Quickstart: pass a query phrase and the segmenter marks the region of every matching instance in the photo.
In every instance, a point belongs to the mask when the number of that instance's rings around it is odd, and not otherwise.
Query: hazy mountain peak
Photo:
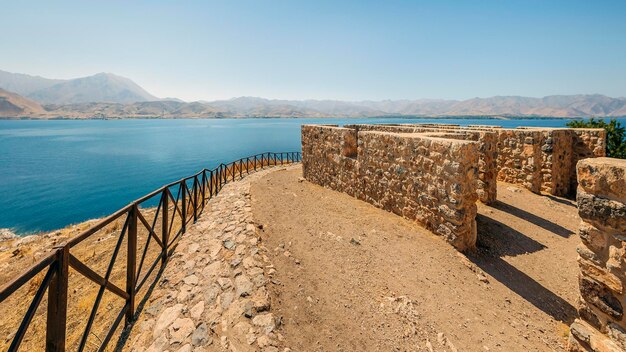
[[[89,102],[105,102],[128,103],[159,100],[129,79],[108,73],[100,73],[95,75],[86,77],[69,80],[31,93],[28,96],[40,102],[52,104],[84,103]]]
[[[145,101],[159,100],[130,79],[111,73],[103,72],[90,76],[67,80],[55,80],[22,74],[17,74],[4,71],[0,71],[0,87],[30,98],[44,104],[68,104],[92,102],[102,102],[129,103]]]
[[[37,90],[46,88],[61,82],[64,80],[56,79],[50,79],[26,74],[9,72],[0,70],[0,88],[25,96]]]

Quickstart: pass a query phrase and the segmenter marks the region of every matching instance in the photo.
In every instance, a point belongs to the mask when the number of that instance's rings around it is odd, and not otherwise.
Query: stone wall
[[[572,195],[576,189],[576,163],[585,158],[605,156],[606,132],[602,129],[541,128],[537,127],[520,127],[513,129],[505,129],[499,126],[477,125],[471,125],[465,128],[453,125],[446,125],[426,124],[430,126],[448,130],[458,130],[491,131],[499,135],[497,148],[499,152],[497,160],[498,180],[521,185],[535,193],[543,192],[560,196]]]
[[[416,221],[435,233],[440,235],[459,250],[474,248],[476,240],[476,208],[479,147],[477,142],[427,136],[419,133],[397,133],[322,126],[304,125],[302,129],[303,174],[306,179],[314,183],[349,194],[383,209]],[[358,146],[356,155],[351,147],[355,139]]]
[[[475,133],[479,132],[496,134],[494,152],[490,155],[481,153],[481,165],[487,165],[483,161],[495,158],[495,177],[493,181],[494,191],[496,180],[521,185],[535,193],[543,192],[560,196],[572,195],[576,188],[576,162],[584,158],[604,156],[606,134],[603,129],[585,129],[520,127],[513,129],[506,129],[499,126],[479,125],[472,125],[465,127],[457,125],[428,123],[426,124],[351,125],[362,130],[377,130],[411,132],[425,132],[440,131],[463,134],[469,132]],[[495,199],[496,194],[486,190],[492,185],[488,176],[491,169],[480,167],[479,181],[484,184],[478,188],[480,200],[486,204],[491,204]],[[480,136],[478,142],[486,143],[480,150],[488,149],[493,145],[491,141],[484,142],[485,137]],[[464,135],[466,139],[475,140],[469,135]]]
[[[578,246],[580,272],[579,279],[580,286],[579,309],[580,318],[571,325],[570,344],[570,351],[626,351],[626,320],[624,315],[626,272],[626,160],[607,158],[596,158],[579,161],[577,165],[578,175],[578,186],[577,199],[579,214],[583,221],[580,228],[579,233],[582,243]]]
[[[543,192],[559,196],[573,195],[576,189],[576,163],[583,158],[605,156],[606,132],[602,129],[539,128],[535,127],[520,127],[513,129],[506,129],[499,126],[473,125],[466,127],[457,125],[428,123],[420,124],[347,125],[346,127],[361,130],[397,132],[402,133],[423,133],[438,132],[455,133],[460,135],[447,134],[449,138],[479,141],[479,184],[477,190],[482,203],[491,204],[496,200],[497,194],[496,180],[520,185],[535,193]]]
[[[301,131],[302,137],[302,165],[304,178],[314,183],[347,193],[352,196],[356,196],[356,190],[357,176],[356,172],[357,138],[357,131],[353,129],[330,126],[303,125]]]
[[[425,133],[429,136],[452,139],[456,139],[472,141],[476,141],[478,145],[479,156],[478,161],[478,173],[476,191],[477,189],[478,199],[483,203],[489,205],[493,203],[497,200],[497,179],[498,171],[497,166],[498,150],[497,145],[498,137],[496,133],[489,131],[483,131],[465,130],[453,131],[447,130],[444,132],[437,132]]]
[[[534,130],[514,129],[497,129],[498,135],[498,152],[497,163],[498,171],[497,180],[520,185],[535,193],[539,193],[541,188],[541,148],[542,132]]]
[[[346,125],[345,128],[352,128],[362,131],[380,131],[400,133],[422,133],[430,136],[442,138],[465,140],[478,142],[479,153],[478,168],[477,192],[480,201],[489,205],[496,201],[497,197],[497,134],[492,131],[488,131],[465,129],[460,129],[460,126],[454,125],[414,124],[382,124],[378,125],[366,124],[361,124],[357,125]]]
[[[601,157],[605,156],[606,131],[602,129],[540,128],[533,127],[518,127],[517,129],[542,131],[541,152],[541,162],[537,166],[541,171],[541,191],[558,196],[566,196],[575,194],[577,185],[576,174],[576,165],[578,161],[587,158]]]
[[[576,189],[577,185],[576,166],[578,161],[587,158],[606,157],[606,131],[603,129],[569,129],[573,132],[572,155],[572,172],[570,174],[570,189],[573,193]]]
[[[572,163],[573,153],[572,147],[573,143],[573,135],[570,130],[562,129],[552,129],[550,130],[542,130],[541,149],[541,162],[540,166],[541,180],[541,191],[554,195],[563,196],[570,194],[570,190],[571,184],[570,180],[572,175],[575,175],[575,164]]]

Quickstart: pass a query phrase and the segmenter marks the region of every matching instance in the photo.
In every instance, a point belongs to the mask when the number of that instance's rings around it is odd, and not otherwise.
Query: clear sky
[[[541,96],[555,94],[598,93],[616,97],[626,96],[626,1],[577,0],[375,1],[294,1],[234,1],[130,1],[106,0],[56,1],[0,0],[0,69],[55,78],[72,78],[103,72],[110,72],[130,78],[158,97],[177,97],[187,100],[209,100],[243,96],[258,96],[267,98],[364,100],[433,98],[462,99],[500,95]]]

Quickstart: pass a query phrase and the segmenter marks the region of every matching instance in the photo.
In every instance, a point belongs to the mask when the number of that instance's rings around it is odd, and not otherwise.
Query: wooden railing
[[[108,327],[105,335],[97,338],[99,346],[94,347],[90,341],[90,350],[103,351],[117,330],[123,318],[127,327],[136,317],[137,293],[142,289],[159,263],[163,269],[173,252],[180,236],[186,232],[187,224],[191,221],[195,222],[204,209],[206,202],[219,193],[225,183],[241,178],[250,173],[270,166],[294,163],[301,160],[301,152],[275,153],[269,152],[248,157],[226,164],[222,164],[211,170],[205,169],[195,174],[164,186],[136,200],[102,220],[87,230],[56,247],[53,251],[6,284],[0,291],[0,303],[4,302],[23,286],[37,276],[43,277],[26,312],[9,345],[8,351],[17,351],[20,346],[36,312],[47,292],[47,310],[45,318],[45,351],[65,351],[68,319],[68,297],[70,269],[83,276],[99,287],[85,324],[83,332],[71,345],[81,352],[85,349],[94,325],[94,321],[105,292],[112,293],[115,298],[123,302],[122,307]],[[99,273],[74,255],[73,248],[106,227],[121,219],[124,221],[104,274]],[[114,283],[111,277],[121,250],[126,252],[126,270],[125,286]],[[151,242],[156,242],[158,254],[151,264],[144,263]],[[138,257],[138,229],[145,233],[145,245]],[[152,222],[148,221],[147,209],[154,213]],[[142,204],[153,204],[144,208]],[[157,198],[159,203],[154,205]]]

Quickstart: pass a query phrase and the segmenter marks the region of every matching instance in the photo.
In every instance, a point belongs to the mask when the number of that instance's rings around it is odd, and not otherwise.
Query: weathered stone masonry
[[[580,318],[571,325],[570,344],[570,351],[626,351],[626,320],[624,315],[626,271],[626,160],[606,158],[590,158],[578,162],[578,186],[577,199],[579,214],[583,221],[579,230],[579,234],[582,242],[578,247],[580,272],[579,279],[580,286],[579,309]]]
[[[459,250],[463,250],[474,247],[476,239],[476,199],[477,166],[479,155],[477,142],[435,137],[414,133],[397,133],[374,131],[358,131],[354,129],[329,126],[302,126],[303,173],[306,180],[346,193],[384,209],[418,222],[435,233],[440,235]]]
[[[520,127],[513,129],[507,129],[496,126],[472,125],[465,127],[447,124],[401,124],[399,125],[354,125],[359,127],[379,130],[383,128],[417,128],[419,132],[432,131],[444,131],[457,134],[470,133],[474,134],[478,131],[496,133],[495,137],[484,135],[474,138],[463,135],[462,139],[478,140],[481,145],[481,163],[479,180],[489,180],[491,176],[486,176],[483,172],[495,173],[497,180],[520,185],[535,193],[543,192],[560,196],[574,195],[576,188],[576,163],[585,158],[605,156],[606,132],[602,129],[539,128],[535,127]],[[481,201],[489,205],[495,200],[495,193],[491,194],[488,187],[484,192],[479,184],[478,188]],[[482,162],[494,157],[497,162],[491,166]],[[496,150],[489,155],[491,147]],[[497,142],[490,141],[489,138],[495,138]],[[483,196],[483,194],[493,196],[493,198]],[[492,183],[495,191],[495,178]]]
[[[478,142],[479,155],[478,166],[478,170],[477,193],[480,201],[486,204],[491,204],[497,200],[497,133],[490,131],[483,131],[466,129],[462,130],[457,129],[453,130],[442,129],[428,125],[370,125],[362,124],[360,125],[346,125],[345,128],[352,128],[362,131],[382,131],[398,133],[421,133],[433,137],[474,141]]]

